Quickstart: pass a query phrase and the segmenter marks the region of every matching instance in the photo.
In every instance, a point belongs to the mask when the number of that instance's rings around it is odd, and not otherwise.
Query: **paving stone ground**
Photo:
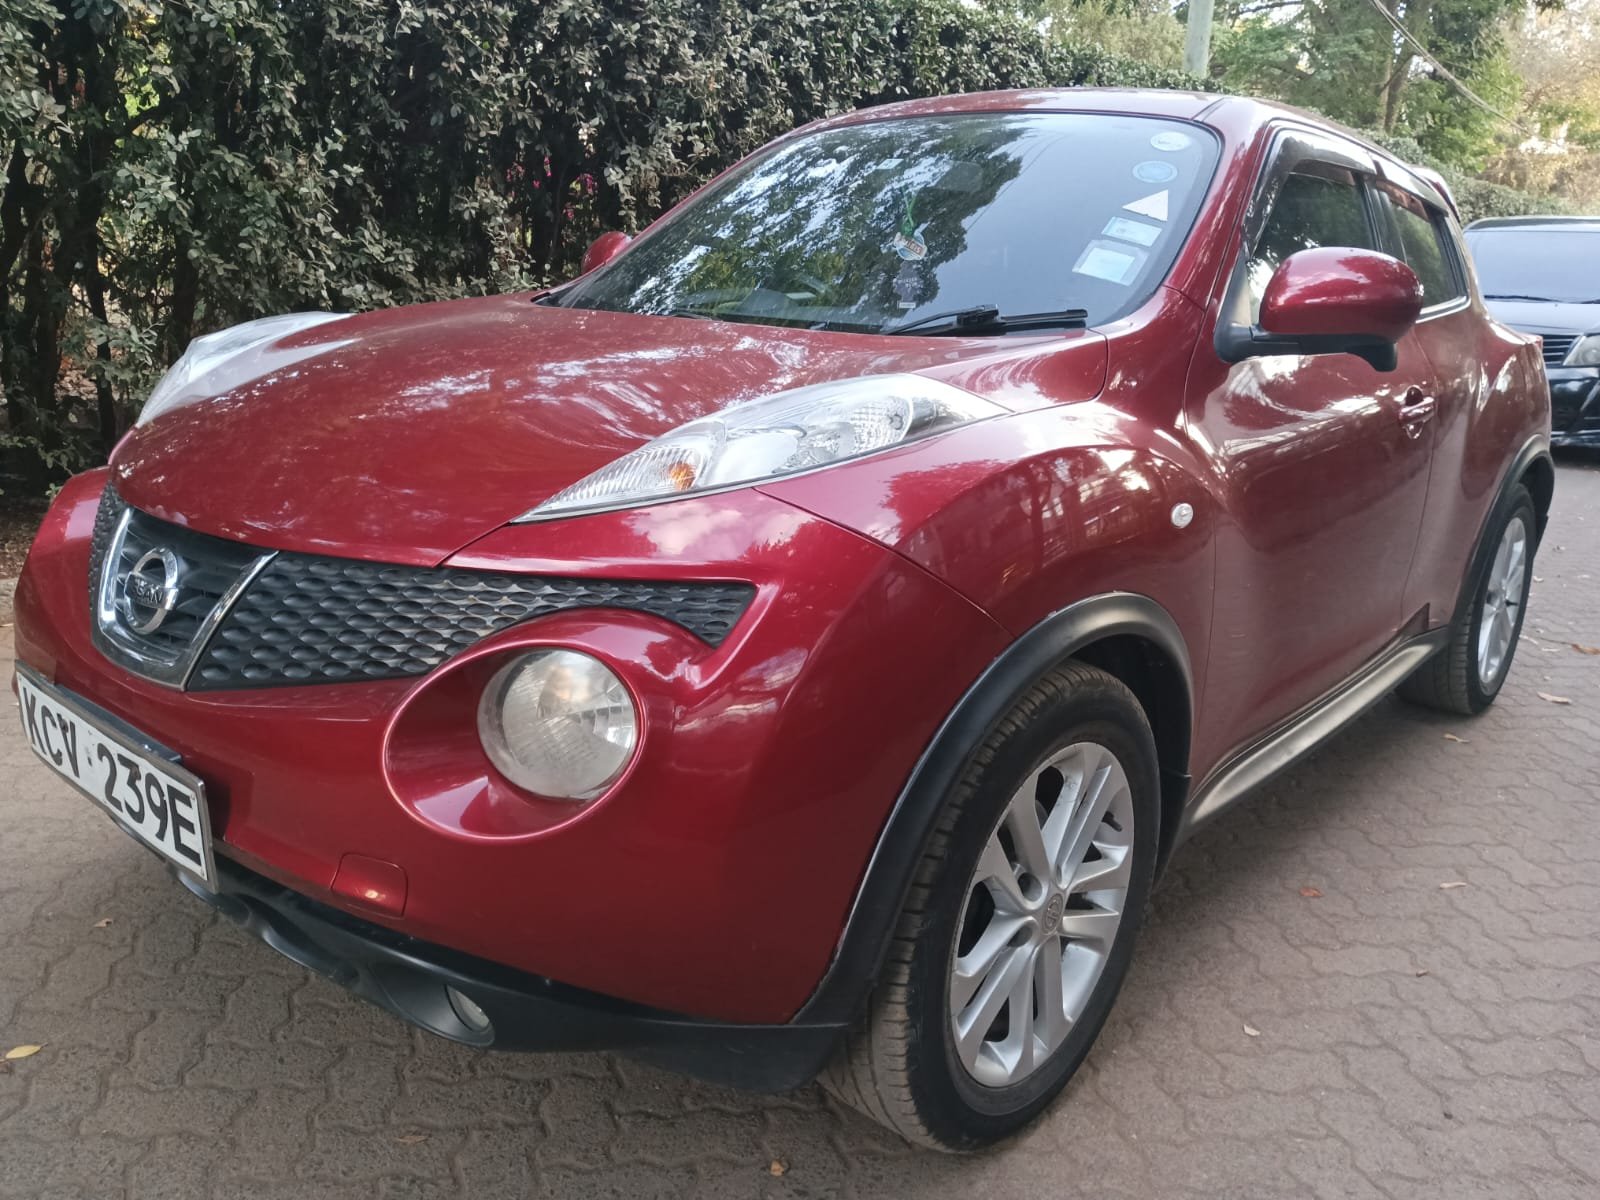
[[[43,1050],[0,1071],[0,1197],[823,1197],[1289,1197],[1594,1200],[1600,1191],[1600,662],[1571,645],[1600,647],[1600,459],[1562,462],[1553,524],[1539,559],[1526,636],[1500,703],[1480,720],[1443,719],[1388,702],[1184,848],[1159,888],[1136,963],[1116,1012],[1078,1079],[1034,1131],[996,1152],[961,1160],[915,1151],[811,1089],[770,1099],[713,1088],[608,1056],[527,1057],[476,1053],[416,1032],[257,945],[187,896],[150,857],[34,762],[8,716],[0,725],[0,1048],[42,1042]],[[0,673],[9,677],[10,634],[0,629]]]

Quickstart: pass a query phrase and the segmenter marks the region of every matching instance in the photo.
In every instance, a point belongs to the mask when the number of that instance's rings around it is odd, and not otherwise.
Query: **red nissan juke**
[[[1487,315],[1451,209],[1437,188],[1382,151],[1306,116],[1247,100],[1165,92],[1034,91],[917,101],[847,115],[788,134],[715,180],[635,239],[602,238],[579,280],[552,290],[365,313],[275,316],[196,339],[110,459],[64,487],[34,543],[17,595],[17,691],[27,736],[43,759],[170,865],[189,890],[288,956],[439,1036],[498,1049],[613,1048],[747,1088],[791,1088],[813,1078],[911,1140],[952,1150],[985,1144],[1016,1130],[1052,1100],[1087,1053],[1123,980],[1153,880],[1183,837],[1391,690],[1456,714],[1487,708],[1507,677],[1551,492],[1550,407],[1538,345]]]

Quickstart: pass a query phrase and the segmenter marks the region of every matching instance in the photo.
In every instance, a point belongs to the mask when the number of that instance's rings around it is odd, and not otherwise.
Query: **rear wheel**
[[[974,1149],[1012,1133],[1041,1111],[1066,1084],[1100,1031],[1125,973],[1154,872],[1159,812],[1155,747],[1144,713],[1125,685],[1098,669],[1071,662],[1036,683],[982,744],[948,798],[919,867],[866,1021],[850,1038],[822,1080],[835,1095],[914,1142],[948,1150]]]
[[[1538,529],[1533,501],[1525,488],[1517,487],[1510,510],[1492,534],[1494,550],[1473,583],[1473,601],[1451,626],[1448,644],[1401,685],[1400,695],[1423,706],[1463,715],[1476,715],[1493,703],[1508,674],[1521,632]]]

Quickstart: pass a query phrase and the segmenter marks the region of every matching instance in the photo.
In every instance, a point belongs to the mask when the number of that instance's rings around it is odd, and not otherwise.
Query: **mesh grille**
[[[1544,363],[1548,366],[1557,366],[1562,365],[1577,339],[1576,335],[1542,334]]]
[[[145,676],[171,685],[180,683],[199,644],[203,640],[225,596],[261,553],[251,548],[163,522],[145,513],[131,509],[109,485],[102,494],[91,539],[90,600],[96,644],[112,659]],[[179,570],[175,605],[153,629],[140,630],[130,618],[124,594],[130,572],[152,550],[171,555]],[[118,528],[126,522],[119,541]]]
[[[91,612],[96,607],[100,579],[100,572],[113,535],[126,505],[111,484],[107,483],[102,493],[97,510],[92,534],[88,582]]]
[[[416,568],[285,553],[275,556],[235,603],[205,648],[187,686],[201,690],[404,677],[423,674],[484,637],[523,621],[568,609],[618,607],[652,613],[685,628],[713,646],[722,642],[754,597],[754,588],[748,584],[618,582],[499,574],[443,568]]]
[[[755,596],[754,586],[740,583],[659,583],[516,575],[443,568],[418,568],[285,552],[276,554],[242,592],[207,639],[204,621],[226,592],[265,551],[183,529],[134,510],[116,564],[107,562],[116,529],[128,506],[109,484],[103,493],[92,535],[89,587],[92,610],[103,570],[124,575],[145,551],[159,544],[177,551],[185,567],[180,604],[152,635],[136,635],[119,618],[111,629],[97,628],[103,648],[132,670],[171,682],[189,654],[199,652],[186,688],[204,690],[404,677],[423,674],[486,636],[520,622],[564,610],[605,607],[644,611],[678,624],[714,647],[723,641]]]

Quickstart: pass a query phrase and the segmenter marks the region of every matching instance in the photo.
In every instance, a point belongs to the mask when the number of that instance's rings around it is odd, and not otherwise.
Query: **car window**
[[[1091,324],[1116,318],[1147,300],[1170,268],[1202,203],[1219,154],[1217,137],[1195,125],[1147,117],[1086,113],[1019,114],[1011,113],[887,119],[800,134],[739,165],[609,263],[554,298],[564,306],[874,333],[956,310],[993,306],[1006,316],[1084,308]]]
[[[1298,251],[1311,248],[1340,246],[1377,249],[1358,179],[1353,172],[1339,168],[1317,166],[1290,174],[1284,180],[1248,262],[1247,273],[1252,324],[1258,319],[1261,298],[1273,273],[1283,260]]]
[[[1403,257],[1421,282],[1425,307],[1440,304],[1465,295],[1464,286],[1454,266],[1453,257],[1445,242],[1445,233],[1439,224],[1439,220],[1419,198],[1398,189],[1383,188],[1399,237]]]
[[[1466,237],[1482,291],[1487,299],[1525,299],[1583,303],[1600,303],[1600,274],[1593,265],[1600,260],[1600,230],[1510,226],[1467,230]]]

